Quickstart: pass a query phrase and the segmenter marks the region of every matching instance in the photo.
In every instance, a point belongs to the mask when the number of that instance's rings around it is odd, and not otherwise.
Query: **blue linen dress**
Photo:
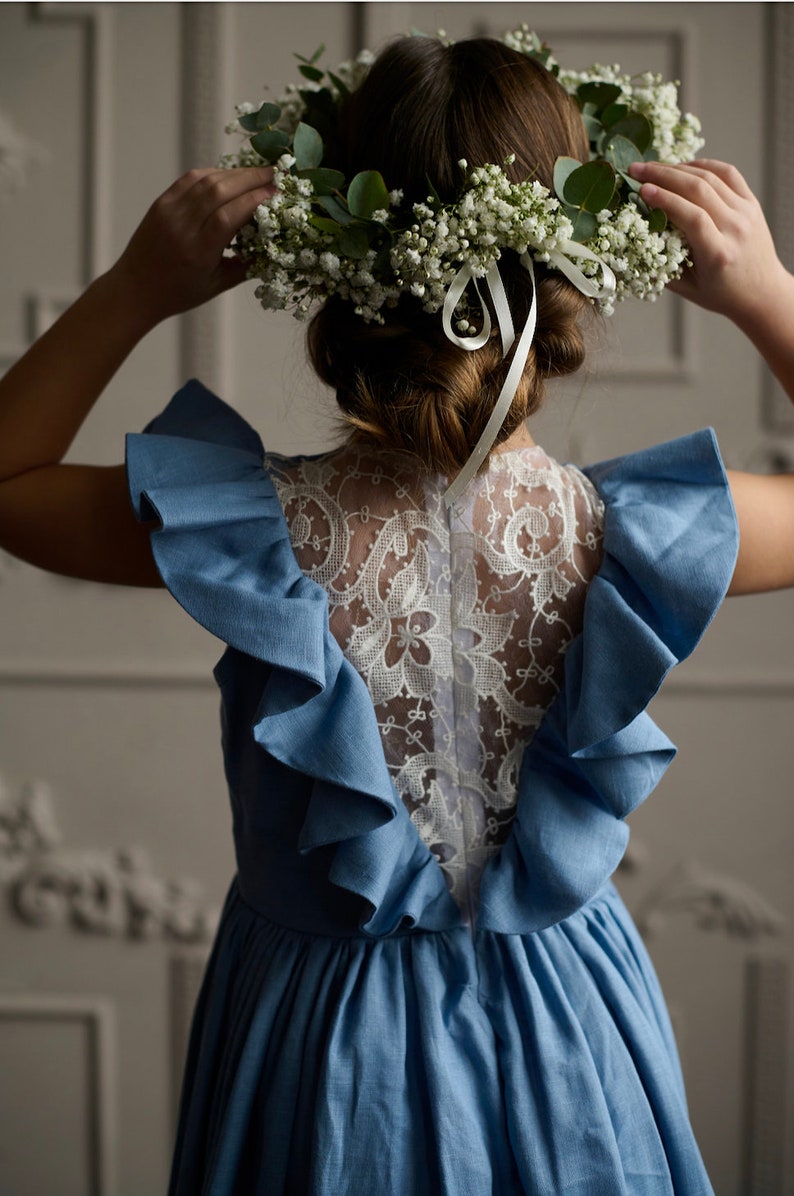
[[[142,434],[128,437],[128,482],[138,518],[161,520],[151,545],[165,584],[189,614],[229,645],[216,669],[238,865],[196,1010],[170,1189],[171,1196],[529,1196],[699,1196],[712,1191],[690,1128],[677,1054],[661,992],[643,945],[610,879],[626,847],[625,816],[652,791],[676,750],[644,711],[669,669],[691,652],[724,596],[735,561],[738,531],[713,433],[703,432],[586,470],[605,504],[603,560],[587,591],[582,632],[564,654],[564,681],[523,756],[515,812],[506,841],[482,871],[475,931],[464,924],[440,868],[394,789],[368,689],[329,632],[327,595],[298,566],[257,433],[210,392],[193,381]]]

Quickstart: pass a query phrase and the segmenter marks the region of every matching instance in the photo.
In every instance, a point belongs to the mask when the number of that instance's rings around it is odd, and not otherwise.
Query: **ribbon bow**
[[[470,456],[443,496],[447,509],[451,508],[470,483],[490,451],[509,410],[525,367],[534,336],[537,320],[537,295],[533,263],[529,253],[520,255],[520,262],[530,275],[533,291],[531,308],[502,388],[487,423]],[[469,265],[464,265],[458,272],[448,290],[444,305],[442,321],[445,334],[451,342],[468,351],[474,351],[484,346],[491,334],[491,319],[481,294],[479,284]],[[564,274],[582,294],[592,299],[607,300],[614,296],[616,288],[615,275],[607,264],[586,246],[572,241],[563,241],[558,250],[551,251],[548,256],[549,264]],[[493,262],[485,273],[485,280],[493,302],[501,338],[503,356],[507,355],[515,341],[515,331],[508,301],[497,263]],[[481,306],[482,326],[480,332],[472,336],[460,337],[452,331],[452,319],[455,309],[469,282],[473,282]],[[589,259],[597,262],[601,270],[601,285],[585,275],[571,258]]]

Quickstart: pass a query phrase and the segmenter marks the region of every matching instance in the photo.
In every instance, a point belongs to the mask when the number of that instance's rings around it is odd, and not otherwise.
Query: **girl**
[[[196,382],[185,387],[143,435],[129,438],[126,470],[59,464],[84,418],[136,342],[161,321],[244,281],[246,266],[223,251],[275,192],[270,167],[190,171],[155,201],[119,260],[0,381],[0,532],[6,549],[46,569],[103,582],[167,587],[193,616],[230,645],[215,672],[223,697],[224,749],[239,862],[195,1018],[171,1192],[319,1194],[708,1193],[711,1189],[691,1133],[671,1029],[648,957],[609,879],[625,847],[623,816],[644,799],[668,763],[672,747],[643,712],[670,667],[690,652],[724,596],[794,585],[794,480],[724,473],[711,435],[704,433],[587,470],[558,466],[533,441],[524,421],[541,403],[544,379],[581,365],[583,296],[560,272],[504,254],[499,273],[515,322],[528,321],[537,295],[537,330],[493,451],[449,511],[442,497],[481,439],[511,367],[493,335],[469,353],[409,296],[371,325],[333,298],[315,316],[309,343],[317,371],[335,386],[351,431],[345,445],[319,458],[266,458],[254,430]],[[385,52],[341,117],[335,154],[348,171],[376,168],[413,203],[432,178],[442,198],[454,198],[462,157],[475,166],[516,155],[512,176],[550,182],[557,156],[587,156],[579,113],[550,73],[526,56],[485,39],[453,46],[410,38]],[[689,240],[694,265],[672,289],[725,316],[750,338],[794,398],[794,281],[779,262],[759,205],[734,167],[706,159],[685,164],[637,163],[631,171],[649,205],[663,209]]]

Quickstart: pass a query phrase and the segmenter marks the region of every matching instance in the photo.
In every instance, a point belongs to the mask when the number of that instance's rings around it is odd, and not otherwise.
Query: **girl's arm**
[[[160,585],[149,547],[149,530],[136,522],[128,498],[124,467],[64,466],[60,462],[99,395],[137,343],[163,319],[196,306],[245,280],[245,265],[223,252],[260,203],[273,193],[270,168],[249,168],[232,171],[195,170],[178,179],[152,206],[117,263],[94,283],[45,335],[0,379],[0,545],[23,559],[50,570],[88,579],[138,585]]]
[[[729,317],[757,348],[794,402],[794,278],[781,264],[760,205],[740,173],[733,166],[713,160],[701,160],[676,166],[637,162],[630,171],[642,183],[641,196],[650,206],[661,207],[688,238],[694,264],[671,289],[703,307]],[[794,585],[794,475],[765,476],[728,471],[740,529],[740,549],[729,594],[760,592]]]

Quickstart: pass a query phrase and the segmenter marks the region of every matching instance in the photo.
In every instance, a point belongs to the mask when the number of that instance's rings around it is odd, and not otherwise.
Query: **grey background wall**
[[[164,1190],[186,1025],[214,917],[232,872],[229,826],[218,747],[217,699],[209,674],[221,647],[186,618],[167,595],[70,583],[4,557],[0,559],[0,860],[2,952],[0,985],[0,1192],[5,1196],[123,1196]],[[322,42],[332,63],[414,26],[460,36],[532,23],[571,65],[618,61],[630,71],[652,68],[682,80],[685,104],[703,117],[709,155],[734,160],[771,203],[784,251],[794,248],[794,219],[787,197],[794,159],[783,135],[794,112],[787,70],[794,33],[789,4],[332,4],[3,4],[0,8],[0,109],[35,152],[0,160],[0,369],[119,252],[147,204],[188,164],[211,163],[224,148],[223,126],[237,100],[262,98],[265,81],[277,93],[294,75],[292,52],[310,53]],[[794,663],[790,593],[728,603],[693,661],[682,667],[653,705],[655,715],[682,752],[652,800],[632,820],[632,850],[618,881],[648,938],[679,1032],[694,1122],[718,1193],[781,1196],[792,1184],[791,956],[794,909],[791,794]],[[612,455],[713,423],[731,465],[762,469],[793,459],[792,420],[752,350],[718,320],[667,297],[655,306],[620,311],[593,348],[587,375],[555,393],[534,432],[553,452],[582,462]],[[265,317],[247,287],[190,317],[162,327],[134,353],[81,433],[72,460],[119,461],[124,430],[141,428],[188,375],[195,372],[241,409],[273,449],[317,451],[333,436],[333,405],[304,362],[301,327],[285,315]],[[15,161],[28,166],[9,191]]]

